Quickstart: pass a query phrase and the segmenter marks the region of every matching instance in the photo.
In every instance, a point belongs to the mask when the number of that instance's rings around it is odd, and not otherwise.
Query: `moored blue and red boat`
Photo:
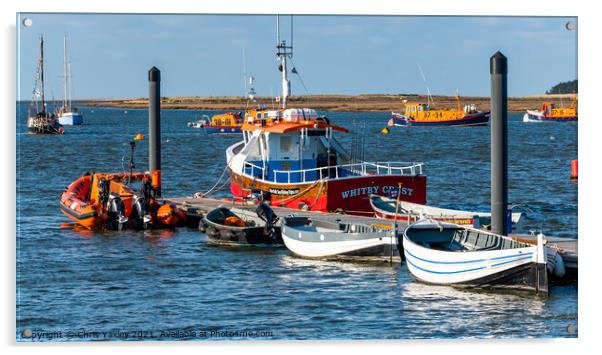
[[[387,196],[394,192],[399,193],[401,199],[422,204],[426,203],[426,176],[422,174],[423,163],[385,162],[371,162],[357,159],[364,154],[350,154],[335,138],[334,132],[350,132],[345,128],[335,125],[312,109],[304,108],[293,109],[287,108],[287,99],[290,94],[287,61],[293,48],[282,41],[276,47],[282,79],[281,107],[269,109],[263,107],[247,110],[241,129],[243,140],[229,147],[226,152],[227,165],[231,174],[231,192],[236,199],[253,195],[260,196],[272,205],[315,211],[335,211],[353,214],[373,214],[369,199],[370,194]]]

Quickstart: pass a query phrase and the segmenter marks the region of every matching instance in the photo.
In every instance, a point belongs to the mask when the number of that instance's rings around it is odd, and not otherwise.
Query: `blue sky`
[[[509,59],[509,95],[518,96],[540,94],[559,82],[577,78],[577,33],[564,28],[568,21],[576,22],[576,18],[538,17],[299,16],[294,17],[294,63],[310,94],[411,93],[425,93],[426,89],[417,64],[422,67],[432,94],[453,95],[457,89],[461,95],[489,95],[489,56],[500,49]],[[74,98],[147,97],[147,71],[154,65],[162,71],[162,96],[205,96],[242,95],[244,91],[243,68],[255,77],[257,95],[278,95],[280,86],[275,54],[275,15],[156,15],[90,14],[22,14],[17,18],[19,99],[30,100],[38,51],[39,36],[43,32],[45,39],[47,96],[59,99],[62,95],[62,70],[63,32],[68,36]],[[294,74],[291,81],[293,95],[308,94]],[[289,30],[289,16],[281,17],[282,36],[287,37]],[[20,23],[25,18],[31,18],[34,24],[27,28]]]

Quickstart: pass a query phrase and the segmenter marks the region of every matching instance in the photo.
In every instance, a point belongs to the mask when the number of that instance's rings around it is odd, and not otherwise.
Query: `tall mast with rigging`
[[[40,70],[41,92],[41,97],[42,111],[40,111],[44,113],[46,112],[45,108],[44,83],[44,44],[43,35],[41,35],[40,38],[40,61],[39,66]]]
[[[64,92],[63,107],[67,107],[68,103],[68,74],[67,53],[67,43],[66,32],[64,35]]]
[[[281,100],[283,109],[286,109],[287,105],[287,99],[290,94],[290,82],[288,78],[287,59],[291,59],[293,55],[292,30],[293,32],[292,23],[292,14],[291,17],[291,40],[290,45],[287,45],[285,40],[280,41],[280,28],[279,15],[277,15],[277,54],[279,65],[279,70],[281,71],[282,83],[282,96]]]

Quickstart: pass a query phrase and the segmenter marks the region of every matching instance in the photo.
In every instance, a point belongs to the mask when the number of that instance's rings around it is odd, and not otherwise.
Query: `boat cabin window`
[[[292,136],[288,136],[284,135],[280,137],[280,150],[282,153],[286,153],[291,151],[293,141]]]

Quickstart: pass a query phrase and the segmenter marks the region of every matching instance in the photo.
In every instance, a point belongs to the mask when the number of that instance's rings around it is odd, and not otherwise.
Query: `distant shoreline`
[[[318,95],[296,96],[289,97],[288,103],[289,107],[310,107],[320,111],[357,112],[389,112],[402,110],[403,100],[427,103],[426,95],[404,94],[391,95],[383,94],[374,94],[372,95]],[[267,97],[257,97],[255,105],[247,106],[247,99],[240,96],[222,97],[162,97],[161,102],[162,109],[216,110],[225,111],[229,110],[241,111],[261,103],[268,106],[277,105],[273,98]],[[528,109],[539,109],[543,101],[555,101],[559,104],[561,99],[564,105],[569,105],[573,95],[568,94],[564,95],[550,95],[519,97],[508,97],[508,112],[524,112]],[[147,98],[135,98],[133,99],[99,99],[77,100],[82,102],[81,106],[123,108],[148,108],[148,102]],[[442,109],[455,109],[458,105],[455,96],[433,96],[431,107]],[[460,103],[461,109],[464,105],[475,104],[480,110],[487,111],[490,106],[490,97],[460,97]]]

